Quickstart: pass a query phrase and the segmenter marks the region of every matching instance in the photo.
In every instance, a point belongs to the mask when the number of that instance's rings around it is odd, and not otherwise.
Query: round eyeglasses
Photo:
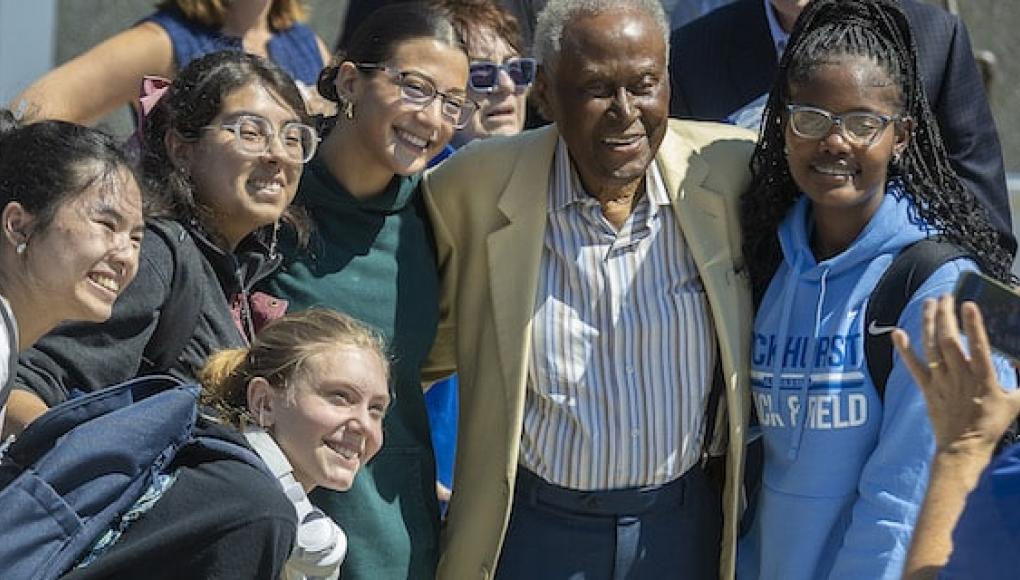
[[[839,126],[842,135],[847,141],[856,146],[869,147],[883,130],[891,123],[902,119],[899,115],[890,116],[861,111],[837,115],[823,109],[802,105],[788,104],[787,108],[790,126],[795,135],[807,139],[821,139],[827,136],[834,126]]]
[[[472,90],[481,93],[491,93],[496,89],[499,83],[499,72],[504,71],[513,82],[517,91],[522,91],[533,83],[537,72],[537,62],[535,58],[524,57],[520,58],[511,58],[500,64],[489,61],[482,61],[472,62],[469,66],[469,85]]]
[[[437,98],[441,99],[441,115],[457,129],[464,128],[478,108],[477,104],[465,96],[439,91],[432,79],[420,73],[413,71],[399,71],[382,64],[372,63],[359,63],[354,66],[363,71],[379,71],[389,74],[392,82],[399,87],[401,97],[404,102],[422,110],[429,106]]]
[[[270,152],[274,140],[279,140],[283,158],[290,162],[302,164],[311,160],[315,153],[320,140],[314,128],[303,123],[293,122],[284,123],[277,131],[270,121],[260,116],[246,114],[238,116],[232,123],[205,126],[201,129],[228,130],[234,134],[235,147],[243,153],[258,156]]]

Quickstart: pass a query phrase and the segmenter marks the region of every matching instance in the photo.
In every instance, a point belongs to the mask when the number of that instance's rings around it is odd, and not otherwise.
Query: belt
[[[515,501],[525,501],[536,505],[543,504],[582,514],[612,516],[637,515],[668,506],[675,507],[683,505],[686,488],[692,477],[705,477],[699,466],[694,466],[679,478],[662,485],[648,486],[600,491],[575,490],[551,484],[529,470],[519,467],[517,473],[515,492]]]

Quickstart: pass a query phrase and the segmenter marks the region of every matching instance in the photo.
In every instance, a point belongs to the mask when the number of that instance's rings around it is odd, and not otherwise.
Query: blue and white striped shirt
[[[571,164],[562,138],[557,147],[550,184],[548,218],[533,320],[520,464],[550,482],[570,489],[601,490],[660,484],[676,479],[699,460],[703,435],[703,418],[715,361],[714,330],[705,293],[656,164],[652,162],[646,174],[646,192],[618,232],[604,217],[598,201],[587,194]]]

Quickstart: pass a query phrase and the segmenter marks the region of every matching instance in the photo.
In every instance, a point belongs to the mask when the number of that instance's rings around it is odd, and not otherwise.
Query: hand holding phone
[[[980,308],[991,346],[1001,353],[1014,359],[1020,360],[1020,296],[1014,290],[1003,284],[978,272],[968,271],[961,276],[954,291],[958,315],[960,305],[965,301],[972,301]]]

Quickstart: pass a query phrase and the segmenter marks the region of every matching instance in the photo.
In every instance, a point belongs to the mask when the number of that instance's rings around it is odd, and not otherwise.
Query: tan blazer
[[[456,367],[460,382],[460,415],[454,491],[443,533],[438,578],[451,580],[488,579],[493,576],[510,512],[521,437],[530,331],[546,225],[549,177],[558,134],[554,125],[512,137],[475,141],[424,177],[425,198],[435,228],[442,285],[440,332],[425,376],[438,377]],[[723,578],[732,578],[743,464],[745,428],[749,409],[748,372],[749,339],[752,322],[750,296],[740,248],[738,199],[749,183],[748,162],[754,135],[742,129],[711,123],[672,120],[657,157],[677,217],[702,278],[711,307],[726,384],[726,418],[718,423],[728,425],[727,476],[724,500]]]

